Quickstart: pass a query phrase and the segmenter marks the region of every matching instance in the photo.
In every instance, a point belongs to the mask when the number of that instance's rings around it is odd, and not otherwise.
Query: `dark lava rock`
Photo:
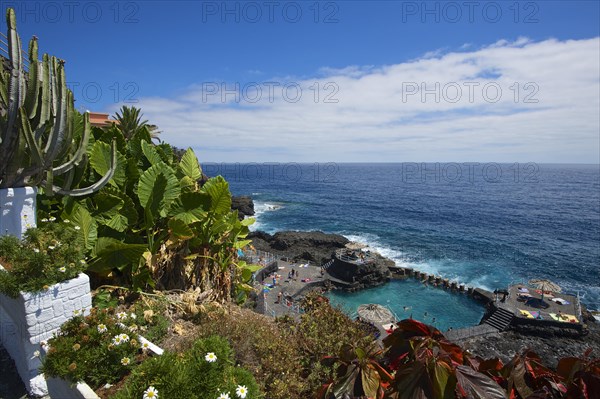
[[[587,349],[594,348],[591,357],[597,357],[600,346],[600,327],[597,322],[588,324],[589,331],[587,335],[577,337],[552,334],[524,334],[523,332],[509,331],[498,334],[470,338],[458,343],[465,349],[483,358],[492,358],[497,357],[506,363],[516,354],[526,349],[530,349],[540,357],[544,365],[554,369],[561,358],[573,356],[578,357],[582,356]]]
[[[253,199],[249,196],[233,196],[232,199],[232,207],[231,205],[232,210],[238,210],[238,215],[241,221],[244,217],[248,216],[252,216],[255,214],[254,207]]]
[[[308,261],[318,264],[322,264],[331,259],[331,254],[336,249],[345,247],[349,240],[340,235],[332,234],[328,234],[318,231],[307,232],[291,231],[278,232],[273,235],[259,231],[250,233],[249,238],[253,240],[253,245],[256,249],[273,253],[274,254],[288,257],[295,262]]]
[[[337,279],[347,282],[348,284],[338,284],[340,288],[351,291],[378,286],[384,284],[389,281],[391,277],[391,273],[389,269],[389,262],[394,262],[380,256],[369,262],[345,262],[336,258],[334,262],[327,269],[328,274]],[[336,255],[332,253],[332,258]]]
[[[319,231],[307,232],[289,231],[279,232],[272,235],[257,230],[249,235],[256,249],[287,257],[296,262],[309,261],[314,264],[324,264],[332,259],[336,249],[345,248],[350,241],[341,235],[324,233]],[[376,254],[376,261],[370,264],[346,268],[340,266],[338,271],[334,265],[330,267],[332,277],[351,283],[341,288],[355,290],[377,286],[389,281],[390,277],[389,267],[394,265],[393,261]]]

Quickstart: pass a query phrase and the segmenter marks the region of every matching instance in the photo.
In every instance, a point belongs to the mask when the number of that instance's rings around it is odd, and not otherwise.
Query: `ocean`
[[[220,174],[227,178],[233,195],[250,195],[254,200],[257,221],[252,228],[272,233],[282,230],[316,230],[341,234],[354,241],[362,242],[401,265],[442,276],[469,285],[491,290],[535,278],[546,278],[559,284],[565,292],[580,295],[582,302],[592,309],[600,309],[600,165],[507,164],[487,163],[309,164],[284,163],[203,164],[204,172],[212,176]]]

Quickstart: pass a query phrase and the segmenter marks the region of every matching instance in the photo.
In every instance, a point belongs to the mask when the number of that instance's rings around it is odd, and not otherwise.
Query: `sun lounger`
[[[527,318],[533,319],[534,317],[529,311],[525,310],[523,310],[519,309],[520,312],[522,316],[523,316]]]
[[[563,317],[567,319],[566,321],[572,323],[577,323],[579,322],[576,316],[568,314],[563,314]]]
[[[573,323],[577,323],[579,322],[575,315],[565,314],[558,315],[554,313],[550,313],[550,315],[555,321],[568,322]]]

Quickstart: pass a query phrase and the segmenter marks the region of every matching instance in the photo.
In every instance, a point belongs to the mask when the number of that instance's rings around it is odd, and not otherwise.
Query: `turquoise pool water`
[[[452,327],[453,329],[471,326],[479,324],[485,310],[483,306],[463,294],[455,293],[431,286],[426,286],[412,279],[405,280],[394,280],[382,286],[352,293],[333,291],[327,294],[332,305],[339,305],[348,314],[354,316],[357,309],[361,304],[372,303],[389,306],[395,312],[399,319],[412,318],[434,326],[443,332]]]

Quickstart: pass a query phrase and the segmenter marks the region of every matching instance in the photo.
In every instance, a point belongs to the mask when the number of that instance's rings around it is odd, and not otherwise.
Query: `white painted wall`
[[[19,188],[12,188],[0,189],[0,235],[14,235],[21,239],[26,230],[31,227],[36,227],[36,203],[37,187],[21,187]]]
[[[75,309],[81,311],[85,314],[89,313],[92,303],[90,291],[89,277],[81,273],[78,277],[52,286],[48,290],[38,293],[21,293],[20,297],[13,299],[0,293],[0,341],[15,362],[17,370],[29,393],[35,396],[41,396],[47,394],[46,381],[38,370],[41,364],[38,354],[42,351],[41,342],[50,339],[64,322],[73,317]]]

